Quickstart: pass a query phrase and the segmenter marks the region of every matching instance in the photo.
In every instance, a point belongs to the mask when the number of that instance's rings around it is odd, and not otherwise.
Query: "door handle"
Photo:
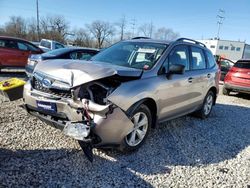
[[[207,78],[210,78],[211,76],[210,72],[208,75],[207,73]]]
[[[193,79],[191,76],[189,79],[188,77],[188,82],[191,83],[192,83]]]

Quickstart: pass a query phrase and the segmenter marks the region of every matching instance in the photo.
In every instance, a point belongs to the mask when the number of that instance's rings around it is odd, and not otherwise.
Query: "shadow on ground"
[[[67,187],[72,185],[99,186],[124,186],[130,183],[134,186],[138,185],[143,186],[151,187],[152,185],[145,181],[140,175],[170,174],[173,167],[181,165],[182,166],[197,167],[203,165],[208,165],[221,162],[235,158],[240,152],[250,145],[250,128],[249,130],[250,120],[245,117],[250,114],[250,108],[230,105],[217,104],[212,112],[211,117],[205,120],[198,119],[188,116],[180,118],[163,125],[159,125],[158,129],[154,130],[145,144],[141,149],[134,153],[130,154],[123,154],[119,152],[110,150],[97,150],[100,154],[96,155],[93,163],[88,162],[80,149],[58,149],[46,150],[44,149],[11,151],[4,148],[0,149],[0,180],[3,186],[10,184],[15,185],[54,186],[64,185]]]
[[[250,94],[246,93],[238,93],[234,92],[232,93],[231,91],[230,96],[244,99],[249,100],[250,100]]]

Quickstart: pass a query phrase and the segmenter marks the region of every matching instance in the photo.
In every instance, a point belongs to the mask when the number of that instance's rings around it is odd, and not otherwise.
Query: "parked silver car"
[[[65,60],[52,60],[37,65],[31,78],[24,87],[24,99],[26,108],[28,112],[55,127],[63,130],[65,134],[78,140],[85,153],[92,159],[91,147],[117,147],[123,150],[129,151],[137,149],[143,144],[151,129],[159,123],[188,114],[194,113],[203,118],[208,117],[216,100],[218,92],[219,74],[218,68],[212,53],[201,43],[188,39],[182,38],[171,42],[137,38],[137,39],[120,42],[104,50],[92,58],[92,62]]]

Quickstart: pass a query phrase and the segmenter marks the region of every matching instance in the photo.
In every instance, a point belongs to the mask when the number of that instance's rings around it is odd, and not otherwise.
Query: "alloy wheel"
[[[210,95],[208,95],[206,101],[204,105],[204,114],[207,115],[210,113],[213,105],[213,97],[210,93]]]
[[[133,121],[134,126],[133,130],[126,136],[125,140],[128,145],[133,147],[136,146],[142,142],[147,132],[148,126],[148,118],[145,113],[141,112],[137,112],[131,119],[132,123]]]

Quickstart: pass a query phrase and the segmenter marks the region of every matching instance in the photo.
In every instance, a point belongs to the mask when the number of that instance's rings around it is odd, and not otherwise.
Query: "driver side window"
[[[168,57],[164,63],[163,67],[167,70],[169,69],[169,66],[176,64],[180,64],[185,66],[185,71],[191,70],[189,68],[189,55],[187,46],[180,45],[173,48],[173,49],[168,56]]]

